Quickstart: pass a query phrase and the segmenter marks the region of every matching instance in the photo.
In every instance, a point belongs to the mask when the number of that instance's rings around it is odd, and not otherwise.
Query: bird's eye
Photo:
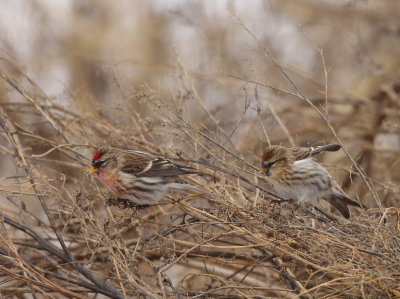
[[[275,162],[263,162],[263,167],[268,168],[272,167],[273,166]]]
[[[102,160],[98,160],[100,161],[92,161],[92,163],[93,167],[98,168],[99,168],[104,165],[106,161]]]

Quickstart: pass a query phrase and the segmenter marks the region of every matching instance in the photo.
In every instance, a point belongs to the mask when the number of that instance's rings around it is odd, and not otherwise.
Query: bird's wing
[[[295,161],[305,159],[323,152],[330,151],[328,152],[338,151],[341,147],[340,145],[336,144],[330,144],[326,145],[313,147],[296,147],[292,148],[292,152],[295,158]]]
[[[186,166],[178,164],[166,159],[154,157],[153,155],[142,152],[130,151],[126,153],[124,161],[124,166],[120,169],[124,172],[132,174],[138,177],[167,177],[176,176],[184,174],[190,174],[198,172],[196,169]]]
[[[313,149],[312,147],[294,147],[291,149],[293,154],[295,158],[295,161],[302,160],[310,157]]]

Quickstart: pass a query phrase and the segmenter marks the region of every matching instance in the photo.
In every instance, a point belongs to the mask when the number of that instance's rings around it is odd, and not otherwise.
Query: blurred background
[[[35,177],[59,189],[45,192],[60,201],[95,185],[86,175],[94,147],[104,144],[133,148],[189,159],[205,160],[241,171],[241,159],[258,167],[261,153],[266,145],[307,146],[341,142],[345,150],[319,157],[345,191],[353,198],[370,207],[398,207],[400,192],[400,21],[400,2],[391,0],[370,1],[274,0],[231,1],[137,0],[99,1],[1,0],[0,5],[0,68],[3,78],[0,82],[0,105],[4,132],[15,130]],[[15,215],[23,202],[34,215],[43,215],[35,195],[27,192],[33,182],[18,179],[26,175],[7,135],[0,137],[0,166],[2,210],[12,202]],[[210,137],[207,144],[199,142],[202,133]],[[235,155],[228,155],[214,144],[223,146]],[[17,82],[22,94],[11,82]],[[62,204],[71,205],[72,200]]]

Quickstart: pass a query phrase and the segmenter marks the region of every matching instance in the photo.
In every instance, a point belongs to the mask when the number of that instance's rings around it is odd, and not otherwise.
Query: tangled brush
[[[343,187],[362,203],[375,209],[355,211],[349,220],[331,213],[325,208],[298,210],[289,205],[275,203],[278,198],[261,184],[258,172],[261,149],[267,142],[259,143],[245,137],[262,115],[256,112],[252,121],[240,123],[230,132],[196,95],[195,90],[183,83],[179,92],[163,97],[147,86],[129,92],[120,106],[109,103],[97,104],[95,111],[85,111],[72,103],[61,105],[41,92],[39,87],[21,73],[12,75],[3,71],[0,123],[2,132],[0,150],[3,155],[3,167],[13,168],[16,174],[1,178],[0,192],[1,198],[0,293],[3,297],[22,296],[28,294],[49,297],[60,295],[73,298],[86,298],[101,294],[113,298],[145,297],[150,298],[254,298],[277,297],[283,298],[308,297],[376,298],[400,296],[400,247],[398,209],[389,207],[392,201],[399,198],[398,185],[374,182],[370,177],[373,166],[365,170],[350,155],[341,157],[351,165],[337,164],[329,170],[341,169],[348,175]],[[142,209],[131,207],[128,202],[117,200],[89,174],[92,152],[101,145],[112,145],[117,148],[141,150],[195,168],[199,174],[184,177],[185,182],[203,190],[172,191],[158,204]],[[324,126],[313,127],[314,118],[308,118],[299,132],[299,143],[305,142],[311,133],[318,137],[332,132],[332,141],[345,124],[342,113],[331,112]],[[276,117],[284,110],[286,117],[304,112],[319,114],[315,99],[304,99],[289,111],[286,107],[273,110]],[[364,115],[376,112],[376,105],[393,105],[390,94],[382,91],[364,107]],[[194,121],[192,104],[202,108],[203,122]],[[352,140],[339,140],[345,145],[367,137],[354,131]],[[279,133],[267,136],[270,143],[282,143]],[[392,111],[380,109],[387,119],[394,117]],[[377,151],[368,162],[373,163],[382,158]],[[391,89],[399,97],[400,85],[393,85]],[[231,138],[239,127],[240,138]],[[365,148],[365,155],[373,152],[374,148]],[[379,132],[376,126],[370,132]]]

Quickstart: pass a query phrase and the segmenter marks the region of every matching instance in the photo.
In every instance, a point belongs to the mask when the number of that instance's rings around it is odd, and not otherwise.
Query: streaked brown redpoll
[[[149,205],[154,204],[161,200],[168,190],[184,190],[192,187],[188,184],[177,183],[173,181],[180,175],[197,173],[197,169],[175,163],[166,159],[157,157],[145,152],[130,150],[121,150],[103,146],[96,150],[93,155],[91,173],[95,173],[100,180],[114,193],[120,198],[130,201],[138,205]]]
[[[307,202],[313,202],[319,199],[326,200],[332,205],[346,218],[350,217],[348,205],[362,207],[362,205],[351,199],[345,194],[334,186],[332,178],[326,169],[320,164],[314,160],[312,156],[327,151],[338,151],[342,146],[335,144],[313,147],[299,147],[289,148],[278,145],[274,145],[267,148],[264,152],[262,158],[262,167],[260,171],[266,175],[266,180],[272,187],[277,194],[286,199],[297,200],[299,204]]]

